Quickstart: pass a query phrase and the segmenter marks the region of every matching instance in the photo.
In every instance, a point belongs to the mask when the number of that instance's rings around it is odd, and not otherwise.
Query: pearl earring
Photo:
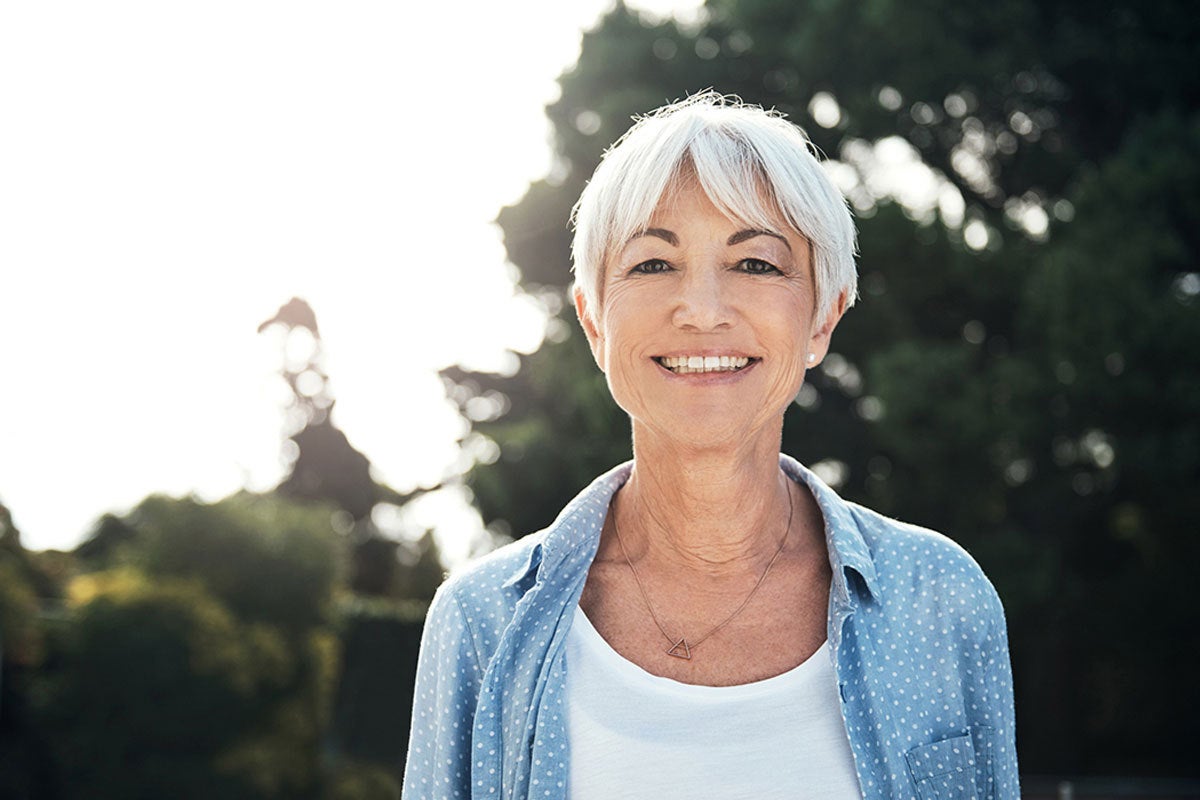
[[[816,355],[810,352],[807,356],[807,362],[810,364],[814,363],[816,359]]]

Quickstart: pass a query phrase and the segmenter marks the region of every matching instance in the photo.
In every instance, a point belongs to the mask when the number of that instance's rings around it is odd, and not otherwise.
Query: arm
[[[436,798],[470,798],[470,752],[474,715],[483,671],[468,621],[451,586],[444,583],[435,596],[427,615],[419,654],[409,743],[402,795],[405,800],[421,800]]]
[[[985,652],[987,705],[990,723],[995,729],[995,735],[991,743],[993,788],[988,796],[1001,800],[1019,800],[1020,794],[1015,732],[1015,716],[1012,674],[1004,609],[993,588],[989,608],[988,633],[983,644]]]

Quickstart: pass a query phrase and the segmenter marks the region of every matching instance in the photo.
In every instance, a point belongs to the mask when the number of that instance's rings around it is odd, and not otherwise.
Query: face
[[[844,308],[844,296],[825,320],[815,320],[815,284],[809,242],[796,231],[780,237],[724,216],[697,185],[689,181],[663,200],[645,230],[614,250],[603,269],[600,309],[591,309],[580,292],[576,292],[576,306],[598,365],[605,373],[615,400],[632,417],[636,432],[652,432],[684,445],[709,446],[738,442],[762,433],[777,436],[783,413],[800,389],[806,368],[820,362],[827,350],[830,336]],[[780,221],[775,230],[791,231]]]

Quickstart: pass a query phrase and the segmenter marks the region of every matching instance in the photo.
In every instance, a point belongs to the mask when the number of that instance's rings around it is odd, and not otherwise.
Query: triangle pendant
[[[674,643],[672,647],[665,652],[671,656],[687,660],[691,660],[690,648],[685,639],[681,637],[678,641]]]

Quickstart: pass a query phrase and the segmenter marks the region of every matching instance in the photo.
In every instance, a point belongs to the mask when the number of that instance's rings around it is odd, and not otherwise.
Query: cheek
[[[604,307],[604,321],[601,328],[605,345],[608,349],[610,359],[617,356],[616,350],[627,351],[641,343],[647,342],[650,331],[653,305],[641,294],[628,290],[621,286],[610,287]]]
[[[631,416],[639,417],[649,401],[647,393],[653,391],[652,371],[656,368],[649,360],[654,339],[654,327],[644,310],[624,302],[610,302],[615,299],[611,297],[604,323],[601,360],[610,392],[619,406]]]
[[[772,393],[790,402],[799,391],[805,379],[806,372],[804,360],[800,352],[796,352],[789,357],[777,360],[777,367],[774,373]]]
[[[794,313],[781,313],[764,321],[766,329],[773,331],[769,348],[777,366],[775,373],[780,392],[787,394],[797,392],[804,379],[807,368],[807,356],[811,342],[811,333],[808,319],[799,317],[795,314],[793,309],[788,309]]]
[[[644,343],[647,341],[645,331],[638,328],[637,318],[619,314],[610,314],[607,319],[601,343],[603,362],[611,378],[613,370],[619,372],[631,368],[640,358]]]

